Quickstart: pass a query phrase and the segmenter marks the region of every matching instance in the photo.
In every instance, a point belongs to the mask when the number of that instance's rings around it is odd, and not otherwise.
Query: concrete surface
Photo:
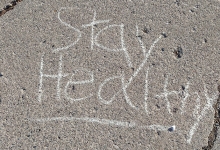
[[[6,13],[7,12],[13,9],[14,7],[15,6],[20,2],[23,0],[14,0],[7,3],[6,4],[6,0],[2,1],[0,3],[0,17]]]
[[[0,114],[1,118],[0,127],[0,139],[1,149],[124,149],[135,150],[150,149],[172,149],[201,149],[208,145],[208,137],[213,128],[214,118],[214,109],[212,105],[216,104],[219,94],[217,87],[220,83],[220,55],[219,46],[220,30],[219,9],[220,5],[219,1],[177,0],[134,1],[130,0],[125,1],[51,0],[25,0],[16,5],[15,9],[9,11],[0,17],[0,65]]]
[[[220,131],[218,127],[218,134],[217,132],[218,135],[216,139],[215,143],[213,147],[213,150],[219,150],[220,146],[220,138],[219,134],[220,136]]]
[[[2,1],[4,0],[0,1],[0,7],[1,9],[7,4],[6,1]]]

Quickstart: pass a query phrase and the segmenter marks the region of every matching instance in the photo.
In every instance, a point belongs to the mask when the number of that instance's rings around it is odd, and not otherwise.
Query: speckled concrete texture
[[[0,149],[98,149],[103,150],[107,149],[140,150],[151,149],[172,150],[201,149],[207,146],[214,122],[215,113],[214,106],[219,96],[218,86],[220,85],[220,40],[220,2],[206,0],[202,1],[194,0],[156,0],[152,1],[146,0],[122,0],[118,1],[108,0],[25,0],[0,17],[0,110]],[[219,140],[217,137],[215,148]]]

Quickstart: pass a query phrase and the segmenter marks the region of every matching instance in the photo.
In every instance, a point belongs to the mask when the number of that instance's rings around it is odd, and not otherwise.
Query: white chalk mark
[[[167,109],[170,114],[172,114],[171,110],[170,106],[171,108],[170,103],[168,97],[168,96],[172,94],[176,94],[177,96],[178,92],[176,91],[170,91],[170,93],[167,89],[168,81],[168,75],[165,80],[164,87],[164,92],[162,94],[158,95],[155,96],[159,97],[163,97],[165,100],[167,105]]]
[[[112,25],[107,26],[101,30],[96,34],[94,44],[99,47],[105,50],[110,51],[116,51],[114,52],[124,51],[125,57],[129,67],[130,67],[134,66],[132,65],[130,57],[127,50],[125,46],[124,39],[124,26],[123,24],[119,25],[114,24]],[[121,39],[121,48],[119,49],[112,49],[105,46],[99,43],[98,40],[99,35],[104,31],[110,28],[114,28],[112,27],[120,27],[121,31],[120,29]]]
[[[146,52],[146,48],[143,43],[142,39],[139,34],[139,29],[137,24],[136,27],[136,37],[137,37],[142,49],[144,56],[145,58]]]
[[[79,71],[84,71],[89,73],[91,79],[87,80],[77,81],[73,81],[72,79],[75,74],[76,73],[73,73],[70,79],[67,83],[64,90],[65,97],[69,100],[71,101],[69,102],[79,101],[87,99],[93,96],[94,95],[90,93],[89,96],[87,96],[79,98],[72,98],[69,96],[68,95],[67,88],[68,90],[69,85],[74,84],[72,85],[77,84],[81,85],[79,84],[84,84],[93,83],[94,81],[94,79],[93,72],[90,71],[86,69],[82,68],[80,69],[75,70],[76,72]]]
[[[131,59],[125,46],[124,37],[124,24],[122,24],[121,27],[121,38],[122,48],[125,54],[125,57],[127,61],[128,65],[130,68],[133,67],[131,60]]]
[[[156,44],[162,37],[162,35],[160,35],[159,38],[156,39],[151,46],[148,52],[147,54],[146,52],[145,58],[138,68],[130,78],[128,83],[126,87],[127,88],[133,80],[133,78],[135,78],[144,66],[148,59],[152,51]]]
[[[60,98],[60,81],[63,76],[62,73],[62,55],[60,55],[59,62],[58,76],[56,77],[58,78],[57,81],[57,96],[59,100]]]
[[[98,98],[101,102],[105,104],[109,104],[112,103],[115,98],[118,93],[119,95],[119,92],[118,92],[114,95],[113,96],[109,101],[103,99],[101,95],[103,86],[109,82],[110,81],[116,79],[121,79],[121,76],[115,76],[105,79],[103,83],[101,84],[100,84],[98,92]]]
[[[124,87],[118,91],[111,99],[110,101],[103,100],[101,96],[101,92],[102,88],[105,84],[111,80],[115,79],[116,78],[122,78],[120,79],[124,78],[120,76],[115,76],[107,79],[100,85],[98,93],[98,98],[106,104],[110,104],[115,98],[116,96],[122,92],[123,92],[124,95],[126,92],[126,90],[132,82],[133,80],[138,74],[144,66],[148,59],[148,58],[150,55],[152,51],[155,46],[155,45],[162,37],[162,35],[160,35],[159,38],[156,39],[151,46],[148,52],[145,56],[145,58],[138,68],[134,73],[129,79],[128,83],[124,83],[122,86]],[[133,104],[131,105],[130,103],[130,106],[132,106],[132,108],[136,108],[137,109]],[[126,102],[130,101],[128,100],[130,99],[126,99]],[[127,96],[126,97],[127,93],[125,96],[125,98],[129,96]],[[123,79],[122,82],[124,82]]]
[[[80,40],[81,36],[81,31],[78,29],[63,21],[60,17],[60,15],[61,11],[67,9],[66,7],[62,7],[62,9],[61,7],[58,13],[58,18],[61,23],[66,26],[72,29],[77,32],[78,32],[78,36],[76,40],[77,41],[75,41],[71,44],[67,46],[60,48],[54,49],[53,52],[58,52],[62,50],[67,50],[69,48],[73,46]],[[67,8],[70,9],[72,8]]]
[[[101,95],[103,86],[109,82],[110,81],[116,79],[121,79],[122,85],[122,90],[125,97],[126,102],[133,108],[137,109],[132,103],[127,93],[125,88],[123,87],[125,87],[124,78],[124,74],[123,72],[122,76],[115,76],[105,79],[103,83],[101,85],[100,83],[98,94],[98,98],[102,103],[107,104],[111,104],[114,100],[117,95],[122,91],[120,89],[116,94],[115,93],[109,101],[103,99]]]
[[[85,27],[90,27],[91,25],[91,50],[93,50],[94,42],[94,25],[102,23],[107,23],[111,20],[97,20],[96,22],[96,12],[95,10],[94,15],[92,22],[90,24],[82,25],[82,27],[87,28]]]
[[[146,52],[145,58],[138,68],[134,73],[129,79],[129,82],[126,84],[125,85],[124,89],[127,89],[130,84],[131,84],[133,80],[138,74],[142,69],[147,61],[147,60],[150,55],[152,51],[155,46],[155,45],[162,37],[162,35],[160,35],[159,38],[156,39],[151,46],[148,52],[147,54]]]
[[[62,74],[62,54],[60,54],[59,63],[58,75],[53,75],[43,74],[44,63],[43,56],[44,58],[44,53],[41,58],[40,74],[40,78],[39,89],[38,101],[41,102],[41,100],[43,92],[42,88],[43,84],[43,77],[53,78],[57,78],[57,98],[60,99],[60,81],[62,77],[65,77],[69,75],[67,74]]]
[[[187,98],[190,96],[188,92],[190,82],[187,82],[187,84],[184,91],[184,97],[182,101],[181,113],[182,115],[185,111],[184,108],[185,110],[185,106]]]
[[[103,125],[108,125],[124,127],[128,128],[132,128],[137,127],[137,128],[153,130],[168,131],[169,128],[172,127],[173,127],[175,131],[175,125],[173,126],[154,125],[145,126],[141,126],[137,124],[133,121],[122,121],[106,119],[95,118],[85,117],[79,117],[81,118],[73,117],[54,117],[50,118],[46,118],[34,119],[29,119],[30,121],[35,122],[40,122],[45,123],[43,122],[60,121],[83,121],[93,123],[97,123]]]
[[[39,83],[40,81],[39,86],[39,90],[38,101],[41,102],[41,98],[43,93],[42,89],[43,83],[43,75],[44,77],[43,72],[43,67],[44,63],[43,59],[44,53],[41,58],[40,71],[40,79]]]
[[[133,108],[137,110],[137,107],[133,105],[126,91],[125,85],[125,81],[124,77],[125,79],[124,74],[123,72],[122,79],[122,87],[123,93],[125,97],[126,102]]]
[[[105,119],[95,118],[83,117],[79,118],[75,117],[51,117],[53,118],[49,118],[33,119],[29,119],[32,121],[39,122],[43,122],[60,121],[74,121],[74,120],[78,121],[82,121],[94,123],[97,123],[105,125],[112,125],[126,127],[134,127],[136,126],[135,122],[128,122],[113,120]]]
[[[155,125],[150,125],[148,126],[140,126],[140,128],[145,128],[151,130],[155,130],[159,131],[157,130],[162,131],[167,131],[171,128],[172,128],[174,132],[176,129],[175,125],[171,126]]]
[[[192,126],[189,132],[187,142],[188,143],[190,144],[193,136],[199,125],[199,123],[201,120],[206,114],[209,109],[211,109],[213,111],[212,103],[213,103],[216,98],[217,100],[217,94],[213,95],[211,99],[208,95],[207,89],[205,83],[204,85],[204,94],[206,98],[207,102],[205,106],[203,108],[201,112],[201,114],[196,117],[196,120]]]
[[[148,107],[147,103],[148,95],[148,80],[149,66],[146,71],[145,82],[145,88],[144,101],[144,105],[145,111],[148,115]]]
[[[198,117],[200,106],[200,97],[198,93],[199,92],[195,92],[197,96],[195,109],[194,110],[193,115],[194,117]]]
[[[126,102],[133,108],[137,109],[132,103],[127,93],[125,87],[124,78],[124,74],[123,72],[122,76],[115,76],[105,79],[103,83],[101,85],[100,83],[98,94],[98,98],[102,103],[107,104],[111,104],[115,98],[121,91],[120,89],[115,95],[114,93],[113,97],[108,101],[103,99],[101,95],[103,86],[109,82],[109,81],[119,78],[117,79],[121,79],[122,85],[122,90],[125,97]]]
[[[106,27],[102,29],[96,34],[94,44],[99,47],[105,50],[109,51],[113,51],[118,52],[119,51],[123,51],[123,48],[117,49],[113,49],[106,47],[98,42],[98,36],[104,31],[110,28],[117,27],[123,28],[122,27],[124,26],[118,25],[113,24],[113,25],[106,26]]]
[[[93,72],[88,70],[84,68],[80,68],[73,71],[75,72],[82,71],[86,72],[90,74],[90,77],[91,79],[80,81],[72,81],[72,84],[80,84],[93,83],[94,81],[94,77]],[[72,76],[76,75],[75,74],[74,72]]]

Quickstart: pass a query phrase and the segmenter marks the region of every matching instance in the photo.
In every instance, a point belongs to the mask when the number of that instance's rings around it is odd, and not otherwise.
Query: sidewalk
[[[63,0],[59,1],[47,0],[25,0],[20,2],[11,10],[0,17],[1,26],[0,31],[0,118],[0,141],[2,149],[129,149],[134,150],[151,149],[204,149],[208,146],[218,150],[219,136],[219,130],[212,130],[220,124],[214,124],[216,110],[212,107],[217,104],[217,100],[219,96],[218,86],[220,85],[220,52],[219,48],[220,28],[219,12],[220,5],[219,1],[210,2],[206,0],[199,2],[194,0],[190,1],[149,1],[145,0],[139,1],[131,0],[113,1]],[[214,139],[209,135],[218,132],[216,142],[207,142]],[[1,2],[0,6],[5,3]]]

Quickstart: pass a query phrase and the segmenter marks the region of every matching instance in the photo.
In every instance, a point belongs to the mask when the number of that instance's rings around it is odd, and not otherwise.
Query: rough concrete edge
[[[15,5],[16,7],[17,3],[21,2],[22,1],[24,0],[14,0],[12,1],[8,4],[2,9],[0,11],[0,17],[6,13],[7,12],[13,9]]]
[[[218,129],[220,125],[220,93],[219,96],[217,100],[216,104],[213,105],[214,111],[215,109],[214,122],[213,127],[211,133],[209,134],[208,141],[208,146],[202,147],[203,150],[211,150],[213,147],[215,143],[217,137],[218,131]],[[218,88],[219,94],[220,92],[220,86],[219,84]]]

